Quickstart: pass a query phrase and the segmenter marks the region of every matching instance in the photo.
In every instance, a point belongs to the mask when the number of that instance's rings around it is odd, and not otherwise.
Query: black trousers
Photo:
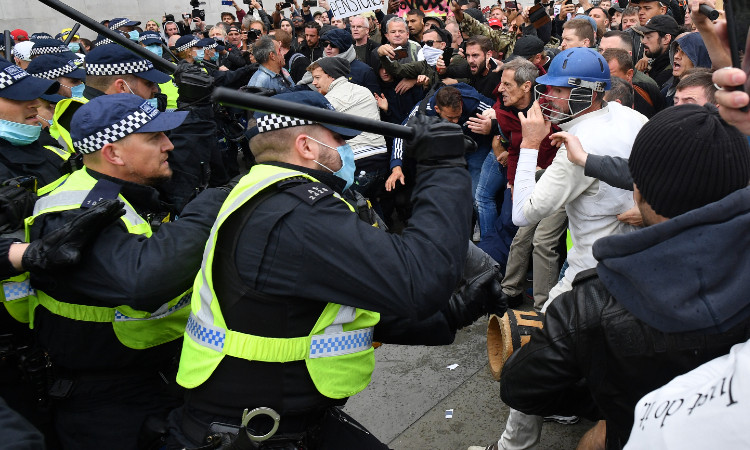
[[[287,430],[291,434],[305,433],[304,444],[295,448],[307,450],[389,450],[389,447],[381,442],[364,427],[337,407],[331,407],[320,413],[315,425],[306,430],[297,430],[297,433]],[[169,420],[169,435],[167,445],[168,450],[199,448],[205,444],[204,438],[209,434],[209,427],[212,422],[228,423],[226,418],[217,417],[208,419],[205,415],[189,411],[183,406],[170,413]],[[286,422],[282,415],[280,424]],[[278,434],[273,438],[281,438]],[[202,415],[202,420],[196,418]],[[260,449],[266,448],[261,445]]]
[[[88,450],[133,450],[146,447],[146,443],[138,441],[148,418],[160,419],[165,422],[169,411],[181,404],[182,398],[166,384],[157,371],[148,374],[113,377],[85,377],[73,378],[73,384],[67,397],[56,401],[54,425],[63,449]]]

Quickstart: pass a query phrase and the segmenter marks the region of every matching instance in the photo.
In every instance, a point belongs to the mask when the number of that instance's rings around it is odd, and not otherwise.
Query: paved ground
[[[465,450],[470,445],[486,445],[499,437],[503,431],[509,408],[501,402],[498,382],[494,381],[488,368],[486,348],[486,319],[480,319],[473,325],[459,332],[453,345],[440,347],[426,347],[385,345],[376,350],[377,363],[372,383],[366,390],[349,400],[346,410],[382,441],[397,450],[427,449],[444,450]],[[594,425],[590,422],[583,421],[578,424],[570,426],[549,423],[545,424],[539,450],[574,449],[583,433]],[[446,409],[453,409],[453,419],[445,419]],[[458,364],[457,369],[449,370],[447,365]]]

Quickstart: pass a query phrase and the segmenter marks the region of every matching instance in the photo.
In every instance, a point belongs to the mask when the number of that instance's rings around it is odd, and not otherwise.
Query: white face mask
[[[439,57],[443,55],[443,50],[442,50],[425,45],[422,49],[423,54],[428,65],[435,66]]]

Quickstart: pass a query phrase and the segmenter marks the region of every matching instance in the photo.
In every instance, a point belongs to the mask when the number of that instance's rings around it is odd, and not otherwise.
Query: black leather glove
[[[17,185],[9,185],[0,187],[0,233],[9,233],[23,228],[25,218],[33,214],[33,208],[36,201],[37,197],[33,192],[24,187]]]
[[[97,237],[99,231],[116,220],[124,214],[124,204],[118,200],[106,200],[93,207],[85,210],[75,218],[62,227],[40,239],[32,241],[22,256],[22,264],[25,270],[32,271],[43,271],[78,263],[80,260],[82,251],[91,241]]]
[[[449,321],[457,329],[471,324],[484,314],[496,314],[501,317],[508,308],[501,299],[501,286],[502,274],[499,266],[490,256],[474,245],[470,243],[464,268],[463,280],[459,287],[450,298],[446,315]]]
[[[457,158],[462,158],[465,152],[464,135],[460,126],[442,119],[436,116],[427,116],[423,114],[416,114],[406,124],[415,131],[414,137],[405,142],[405,155],[414,159],[419,163],[430,161],[450,160]]]

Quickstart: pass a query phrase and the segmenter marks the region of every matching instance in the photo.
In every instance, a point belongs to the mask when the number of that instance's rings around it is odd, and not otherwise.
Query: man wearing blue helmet
[[[561,52],[552,62],[547,74],[537,78],[537,100],[526,116],[520,114],[523,137],[516,175],[513,199],[513,222],[520,227],[536,223],[564,206],[568,217],[573,246],[568,252],[568,267],[559,283],[551,290],[543,312],[556,297],[571,289],[574,278],[581,271],[595,267],[596,262],[592,254],[592,245],[598,238],[631,231],[636,228],[617,220],[617,215],[634,207],[632,194],[585,175],[582,168],[573,164],[567,159],[565,147],[575,145],[598,154],[628,158],[634,139],[647,118],[636,111],[616,103],[608,103],[603,100],[604,92],[610,89],[610,73],[606,60],[592,48],[573,48]],[[498,444],[502,448],[528,448],[538,441],[541,431],[542,417],[528,416],[512,408],[505,431]],[[549,131],[551,123],[556,123],[564,131],[552,135],[553,141],[560,145],[560,150],[539,181],[535,182],[538,149]]]

